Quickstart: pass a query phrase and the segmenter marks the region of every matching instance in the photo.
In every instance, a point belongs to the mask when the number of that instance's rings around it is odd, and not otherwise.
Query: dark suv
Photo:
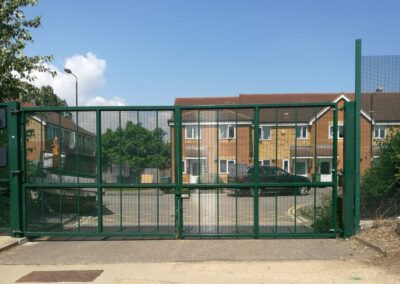
[[[259,166],[259,183],[309,183],[310,181],[307,177],[296,175],[291,174],[280,168],[271,166]],[[246,167],[246,170],[244,170],[243,165],[238,165],[238,169],[236,174],[236,169],[231,169],[228,178],[228,183],[251,183],[255,182],[255,167]],[[310,189],[306,184],[304,186],[296,187],[276,187],[260,188],[259,193],[268,193],[272,191],[280,191],[283,193],[297,193],[301,195],[307,195]],[[240,193],[250,192],[246,189],[242,189]],[[251,190],[252,195],[254,190]]]

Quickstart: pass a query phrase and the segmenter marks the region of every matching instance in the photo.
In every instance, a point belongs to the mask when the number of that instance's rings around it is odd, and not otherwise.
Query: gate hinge
[[[12,176],[21,175],[22,173],[22,171],[21,170],[17,170],[15,171],[11,171]]]

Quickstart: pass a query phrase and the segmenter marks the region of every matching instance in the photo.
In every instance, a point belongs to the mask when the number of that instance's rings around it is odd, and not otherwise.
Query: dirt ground
[[[400,235],[395,232],[397,224],[400,220],[398,219],[386,219],[384,220],[375,220],[371,227],[366,229],[362,230],[358,237],[362,239],[372,243],[377,246],[383,249],[387,254],[385,257],[382,253],[377,253],[376,256],[365,261],[369,264],[378,266],[382,268],[391,273],[395,274],[400,275]],[[353,242],[357,242],[357,240],[353,240]],[[359,243],[358,246],[362,246]]]

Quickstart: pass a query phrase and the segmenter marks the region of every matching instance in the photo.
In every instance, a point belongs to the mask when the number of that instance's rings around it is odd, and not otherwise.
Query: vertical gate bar
[[[198,135],[197,139],[198,149],[198,172],[198,181],[199,185],[201,183],[201,179],[200,177],[201,173],[201,169],[200,150],[200,144],[201,146],[200,137],[201,134],[200,129],[200,111],[198,108],[197,113],[197,125],[198,127],[197,132],[198,130],[197,137]]]
[[[121,116],[121,111],[118,111],[119,135],[119,143],[120,161],[119,170],[120,168],[119,175],[119,183],[122,183],[122,135]],[[120,188],[119,192],[120,210],[119,211],[120,215],[120,229],[118,230],[122,231],[122,215],[123,211],[122,206],[122,188]]]
[[[332,208],[333,212],[332,213],[332,221],[333,229],[336,234],[337,230],[337,181],[338,183],[337,174],[337,157],[338,129],[338,106],[337,104],[334,108],[333,118],[334,122],[334,126],[333,147],[333,184],[332,199],[333,197],[332,203],[333,201]]]
[[[355,231],[357,234],[360,230],[360,133],[360,129],[361,96],[361,67],[362,44],[361,39],[356,39],[356,43],[355,74],[355,205],[355,214],[354,218],[355,226]]]
[[[198,182],[200,185],[201,181],[200,176],[201,170],[200,151],[200,134],[201,136],[200,129],[200,111],[198,108],[197,113],[197,125],[198,127],[197,132],[198,156],[198,178]],[[201,214],[200,205],[201,199],[200,194],[201,190],[199,188],[198,190],[198,220],[199,220],[198,224],[199,234],[201,231]]]
[[[275,166],[278,166],[278,123],[279,119],[278,114],[278,108],[276,108],[275,113],[275,128],[276,126],[275,133]],[[277,228],[278,230],[278,218],[277,213],[278,215],[278,210],[277,206],[278,206],[277,198],[278,198],[276,193],[275,196],[275,233],[278,233]],[[277,183],[277,171],[275,171],[275,180]]]
[[[254,237],[258,239],[259,229],[259,175],[259,140],[259,107],[257,106],[255,107],[254,128],[254,152],[255,174],[255,182],[253,206],[254,222]]]
[[[21,152],[20,125],[20,105],[16,102],[9,102],[7,105],[7,123],[8,155],[9,159],[8,163],[9,169],[9,184],[10,200],[11,232],[13,236],[20,236],[24,233],[22,232],[21,199],[21,174],[20,176],[21,169],[20,156]]]
[[[60,188],[60,196],[59,200],[60,214],[60,231],[63,231],[63,220],[62,205],[62,198],[63,190],[64,189]]]
[[[80,188],[76,188],[77,192],[77,209],[78,221],[77,225],[78,223],[78,232],[80,232],[80,224],[81,226],[80,221]]]
[[[45,143],[43,140],[43,114],[44,113],[40,112],[40,124],[41,128],[40,135],[40,160],[41,168],[40,172],[41,178],[41,184],[45,183],[44,182],[44,160],[43,156],[44,152],[43,147],[43,143]],[[46,133],[45,134],[46,136]],[[50,142],[51,144],[51,141]]]
[[[62,162],[61,164],[62,158],[62,129],[61,116],[61,112],[57,112],[59,120],[59,133],[58,135],[59,153],[58,165],[59,169],[59,183],[62,184]]]
[[[219,179],[220,173],[219,169],[220,165],[219,152],[219,109],[217,109],[216,112],[216,119],[217,121],[216,132],[217,154],[217,179],[216,183],[220,184]],[[219,232],[219,190],[217,187],[217,235]],[[227,163],[227,169],[228,167],[228,161],[226,161]],[[226,170],[229,171],[229,169]],[[228,135],[229,137],[229,134]]]
[[[140,233],[141,229],[141,203],[140,199],[141,189],[140,187],[136,190],[138,190],[138,230]],[[140,125],[140,120],[139,111],[137,111],[137,125]],[[141,183],[140,169],[141,171],[140,167],[138,171],[137,169],[138,181],[140,181]]]
[[[44,226],[44,190],[42,186],[41,189],[41,229],[42,227],[41,231],[43,232],[45,231]]]
[[[318,168],[317,170],[318,164],[317,157],[317,145],[318,141],[317,136],[317,129],[318,125],[317,116],[317,110],[314,115],[314,119],[315,123],[314,124],[314,174],[313,181],[316,182],[317,180],[317,176]],[[313,222],[315,225],[316,219],[316,187],[314,187],[313,204]]]
[[[295,162],[294,160],[295,165],[294,170],[295,168],[295,173],[293,174],[297,175],[297,166],[296,168],[297,162],[297,142],[298,128],[297,124],[298,124],[297,118],[298,120],[298,109],[296,106],[295,111]],[[297,230],[297,189],[295,189],[294,200],[294,212],[295,216],[294,223],[294,234],[296,234]],[[307,169],[306,170],[307,172]]]
[[[76,147],[76,165],[77,183],[81,182],[80,181],[79,172],[79,137],[79,113],[80,112],[76,111],[76,133],[75,137]]]
[[[236,133],[235,148],[235,184],[239,183],[238,182],[238,136],[238,111],[236,108],[235,113],[235,129]],[[240,189],[236,188],[234,189],[235,195],[235,222],[236,234],[238,234],[238,207],[237,209],[238,203],[238,193],[240,193]]]
[[[101,139],[102,132],[101,121],[101,113],[100,109],[96,109],[96,134],[97,132],[96,139],[96,160],[97,168],[96,183],[98,198],[98,232],[101,233],[103,232],[103,209],[102,211],[103,203],[103,197],[102,199],[103,190],[101,186],[102,182],[102,164],[101,153],[102,151],[101,146],[102,148]]]
[[[159,188],[157,188],[157,206],[156,211],[157,217],[157,232],[159,232]],[[159,183],[159,169],[160,165],[158,163],[157,165],[156,182],[157,183]],[[156,111],[156,130],[158,130],[158,111]]]
[[[26,194],[26,190],[25,186],[27,177],[26,176],[26,168],[27,170],[26,161],[26,123],[27,125],[26,117],[26,113],[22,112],[21,124],[20,124],[22,131],[21,135],[22,151],[21,157],[22,163],[22,193],[21,191],[22,199],[22,231],[25,232],[27,231],[27,209]]]

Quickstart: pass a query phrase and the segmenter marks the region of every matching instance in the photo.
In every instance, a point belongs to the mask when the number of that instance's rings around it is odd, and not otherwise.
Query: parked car
[[[301,195],[307,195],[310,189],[311,188],[305,184],[311,182],[308,178],[303,176],[291,174],[284,170],[278,167],[270,166],[259,166],[259,183],[304,183],[304,186],[298,187],[270,187],[260,188],[259,194],[265,193],[269,193],[279,191],[282,193],[288,193],[292,194],[297,193]],[[237,170],[235,166],[233,167],[228,176],[228,183],[251,183],[255,182],[255,167],[253,166],[244,168],[244,165],[238,165]],[[241,189],[235,192],[242,193],[250,193],[254,196],[254,190],[245,189]]]

